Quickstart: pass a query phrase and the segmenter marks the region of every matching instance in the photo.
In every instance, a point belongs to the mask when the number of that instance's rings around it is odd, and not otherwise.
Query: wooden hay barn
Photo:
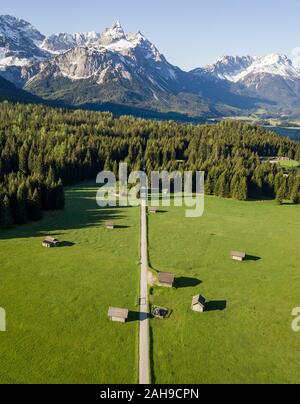
[[[246,258],[246,253],[244,252],[234,251],[233,250],[230,254],[231,259],[238,261],[240,261],[240,262],[245,260]]]
[[[113,230],[115,227],[114,222],[110,221],[109,221],[105,223],[105,228],[111,230]]]
[[[158,282],[159,286],[167,287],[172,288],[174,284],[175,276],[173,273],[165,273],[162,272],[158,273]]]
[[[60,242],[55,238],[49,236],[45,238],[42,243],[42,246],[46,248],[51,248],[58,247],[60,244]]]
[[[128,318],[129,313],[128,309],[115,308],[111,307],[110,307],[108,311],[108,316],[110,320],[114,322],[118,322],[125,323]]]
[[[156,214],[158,212],[157,208],[153,207],[149,207],[148,209],[148,213],[152,214]]]
[[[192,298],[192,303],[191,307],[192,311],[203,313],[205,309],[205,307],[206,299],[201,295],[197,295]]]

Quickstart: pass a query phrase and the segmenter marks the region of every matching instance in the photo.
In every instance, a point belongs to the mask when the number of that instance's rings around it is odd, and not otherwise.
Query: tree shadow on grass
[[[222,311],[226,309],[227,305],[227,301],[210,301],[205,304],[205,312],[218,311]]]
[[[150,313],[142,312],[142,313],[138,311],[129,311],[128,318],[127,322],[129,323],[143,321],[147,320],[152,318],[152,315]]]
[[[125,218],[125,212],[127,208],[119,207],[115,207],[101,208],[96,205],[96,191],[95,186],[88,183],[85,187],[81,186],[72,188],[66,188],[65,192],[66,198],[66,206],[64,210],[60,211],[45,212],[42,221],[32,222],[22,226],[15,226],[8,230],[0,230],[0,240],[35,237],[58,236],[63,236],[65,231],[72,230],[97,227],[101,226],[104,222],[121,220]],[[128,228],[128,226],[117,226],[115,228]]]
[[[178,277],[180,278],[175,278],[174,285],[175,288],[177,289],[184,288],[188,288],[195,287],[201,284],[203,282],[200,280],[195,278],[183,277]]]
[[[128,318],[127,322],[129,323],[134,322],[138,322],[140,319],[140,313],[136,311],[129,311]]]

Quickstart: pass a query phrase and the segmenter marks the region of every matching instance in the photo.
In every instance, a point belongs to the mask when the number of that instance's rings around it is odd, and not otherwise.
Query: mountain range
[[[224,56],[211,65],[187,72],[171,64],[141,32],[135,34],[126,33],[118,21],[101,34],[94,32],[70,34],[60,33],[46,37],[26,21],[10,16],[0,16],[0,75],[17,87],[44,99],[54,101],[77,107],[102,108],[106,105],[127,107],[142,111],[154,111],[162,113],[176,113],[188,115],[192,117],[214,117],[228,115],[251,113],[260,109],[269,114],[286,114],[300,109],[300,71],[285,55],[273,54],[262,57],[240,57]]]

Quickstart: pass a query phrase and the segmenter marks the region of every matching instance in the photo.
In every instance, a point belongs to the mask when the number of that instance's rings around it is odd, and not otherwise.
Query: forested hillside
[[[6,80],[2,77],[0,75],[0,102],[3,101],[19,102],[28,103],[37,103],[42,102],[42,99],[27,92],[23,90],[18,88],[12,83]]]
[[[73,111],[51,108],[39,105],[15,105],[5,102],[0,105],[0,225],[5,228],[15,224],[22,224],[29,220],[37,220],[41,218],[43,210],[63,209],[64,205],[63,186],[70,185],[86,179],[95,178],[97,173],[103,169],[117,171],[119,162],[128,162],[130,170],[141,168],[141,160],[145,155],[147,171],[164,169],[169,170],[203,170],[206,174],[206,193],[243,200],[250,198],[276,197],[280,204],[285,198],[299,204],[300,181],[297,170],[291,170],[287,175],[281,167],[263,161],[262,157],[273,156],[285,156],[300,161],[300,144],[269,133],[258,127],[229,122],[216,125],[188,125],[171,122],[148,121],[127,117],[115,118],[109,113],[90,112],[81,110]]]

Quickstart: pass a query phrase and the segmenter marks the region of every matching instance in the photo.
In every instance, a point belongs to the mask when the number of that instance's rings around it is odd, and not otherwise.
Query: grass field
[[[279,165],[283,168],[295,168],[300,167],[300,163],[298,161],[292,160],[286,160],[288,161],[281,160],[280,162],[279,160]]]
[[[126,325],[108,322],[107,313],[109,305],[127,308],[135,312],[138,295],[139,277],[139,210],[134,208],[98,209],[95,200],[96,190],[89,183],[66,189],[66,211],[47,214],[42,221],[0,233],[0,306],[6,309],[7,317],[7,332],[0,334],[0,383],[137,383],[138,327],[134,313]],[[44,249],[41,245],[44,235],[56,235],[65,245],[56,249]],[[119,227],[112,232],[103,228],[103,221],[113,219]]]
[[[156,270],[176,272],[177,289],[153,288],[151,299],[153,303],[172,309],[173,313],[168,320],[151,320],[152,356],[152,380],[157,383],[298,383],[300,372],[300,334],[291,331],[292,309],[300,306],[300,268],[299,264],[300,226],[300,206],[278,206],[273,202],[240,202],[207,196],[205,216],[198,219],[185,219],[183,208],[168,208],[165,213],[149,216],[149,244],[151,265]],[[208,311],[202,314],[193,313],[190,308],[192,296],[202,293],[208,301]],[[228,254],[232,250],[246,251],[251,257],[243,263],[231,261]]]

